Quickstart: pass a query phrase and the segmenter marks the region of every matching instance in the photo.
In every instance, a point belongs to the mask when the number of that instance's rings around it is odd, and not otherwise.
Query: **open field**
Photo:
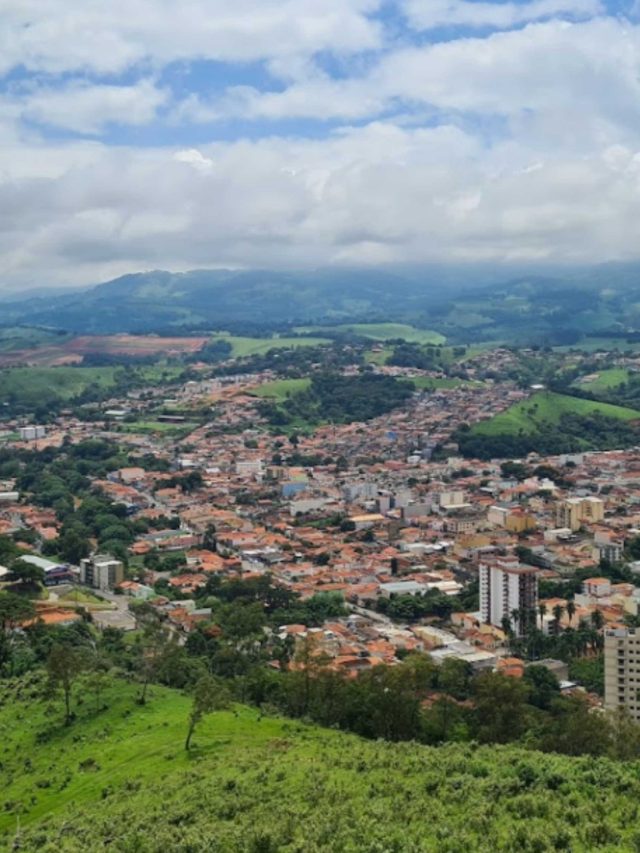
[[[251,394],[258,397],[267,398],[276,402],[282,402],[287,399],[291,395],[307,389],[311,383],[310,378],[303,378],[299,379],[286,379],[265,383],[251,390]]]
[[[200,424],[196,422],[190,422],[188,421],[177,423],[153,420],[139,420],[132,422],[123,422],[119,425],[124,432],[133,433],[156,433],[178,437],[189,433],[196,429]]]
[[[445,337],[439,333],[431,330],[419,329],[408,324],[394,323],[383,323],[357,324],[341,324],[334,326],[304,327],[295,330],[302,333],[324,332],[350,332],[370,339],[382,341],[394,339],[401,339],[410,343],[427,344],[445,344]]]
[[[163,358],[196,353],[208,342],[208,337],[160,337],[156,335],[143,335],[71,336],[67,334],[60,335],[36,329],[32,330],[17,330],[33,333],[29,335],[2,337],[4,331],[0,329],[0,366],[24,365],[51,366],[80,363],[85,355],[96,354],[118,357],[154,357]]]
[[[232,357],[246,357],[254,355],[261,355],[273,349],[293,349],[301,347],[307,347],[318,346],[331,343],[330,339],[319,337],[306,337],[302,338],[290,337],[281,337],[259,338],[235,336],[221,332],[213,335],[210,341],[222,340],[227,342],[232,346]]]
[[[151,356],[166,357],[197,353],[208,341],[208,337],[161,337],[154,335],[134,335],[123,334],[107,336],[83,336],[74,338],[64,347],[67,351],[77,353],[81,355],[90,354],[98,354],[147,357]]]
[[[179,692],[153,686],[146,706],[135,704],[135,685],[121,683],[105,689],[98,712],[89,685],[78,693],[84,700],[71,727],[62,725],[62,703],[39,700],[35,683],[3,692],[0,716],[3,781],[0,816],[0,847],[32,853],[100,853],[104,851],[258,853],[383,853],[421,853],[425,851],[497,853],[561,850],[587,851],[636,850],[640,837],[634,817],[640,792],[636,763],[547,755],[515,747],[454,744],[438,747],[364,741],[355,736],[266,715],[242,706],[206,717],[197,729],[190,755],[183,749],[190,700]]]
[[[86,368],[82,367],[27,367],[0,370],[0,398],[15,397],[37,403],[46,398],[71,399],[79,395],[90,385],[95,384],[102,388],[114,387],[116,383],[115,374],[117,368],[113,367]]]
[[[609,390],[627,382],[630,374],[628,370],[621,368],[610,368],[591,375],[592,378],[583,377],[575,382],[574,384],[586,390],[595,392]]]
[[[505,411],[488,420],[479,422],[472,427],[473,433],[485,435],[516,434],[532,434],[538,431],[541,424],[558,424],[564,414],[590,415],[596,413],[613,418],[627,421],[640,419],[640,411],[565,395],[544,391],[535,394],[529,398],[514,405]]]

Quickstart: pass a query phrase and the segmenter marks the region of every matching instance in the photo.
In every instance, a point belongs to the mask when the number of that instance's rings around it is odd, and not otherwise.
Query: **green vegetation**
[[[138,433],[158,433],[178,437],[186,435],[194,430],[199,426],[199,422],[187,421],[176,423],[153,420],[142,419],[140,420],[126,421],[121,423],[118,428],[125,432]]]
[[[575,382],[576,385],[586,390],[597,393],[598,391],[613,389],[625,383],[629,378],[629,371],[622,368],[611,368],[600,371],[597,371],[591,380],[585,377]]]
[[[33,349],[49,345],[59,345],[71,338],[70,334],[60,330],[23,326],[0,328],[0,353],[9,353],[27,349]]]
[[[292,395],[279,405],[271,402],[264,402],[260,408],[261,413],[272,426],[279,428],[304,428],[328,422],[343,423],[368,420],[377,417],[406,403],[411,396],[413,390],[410,384],[390,377],[366,372],[354,376],[324,373],[314,374],[308,387]]]
[[[303,327],[295,330],[301,333],[326,332],[334,332],[351,333],[358,336],[380,341],[399,340],[420,344],[430,344],[437,345],[445,343],[445,337],[439,333],[429,329],[419,329],[410,325],[399,323],[355,323],[351,324],[341,324],[333,326]]]
[[[212,336],[212,341],[225,341],[231,345],[231,355],[235,358],[241,358],[258,355],[263,355],[272,350],[289,349],[294,349],[302,347],[316,347],[332,343],[329,339],[320,337],[284,337],[277,336],[260,338],[256,337],[243,337],[226,334],[222,332]]]
[[[541,392],[487,421],[480,422],[471,427],[464,425],[457,430],[455,437],[464,456],[484,459],[502,457],[518,458],[532,452],[551,454],[593,449],[613,449],[631,446],[640,442],[640,411],[589,399],[550,392]]]
[[[572,758],[537,753],[515,747],[450,744],[436,748],[412,744],[370,743],[354,736],[269,716],[243,706],[202,717],[190,752],[183,749],[191,707],[188,697],[174,690],[153,686],[145,706],[136,704],[134,686],[110,681],[101,692],[101,711],[96,714],[91,700],[83,704],[70,728],[52,718],[38,678],[6,684],[0,706],[1,755],[3,778],[0,842],[29,853],[79,853],[87,850],[172,851],[218,850],[233,853],[276,851],[304,853],[356,853],[360,851],[476,851],[633,850],[640,842],[636,816],[640,785],[635,767],[605,758]]]
[[[301,378],[299,379],[286,379],[265,383],[256,388],[251,392],[254,396],[269,399],[278,402],[283,402],[293,394],[307,390],[311,384],[311,378]]]
[[[86,367],[25,367],[0,370],[0,396],[9,402],[20,402],[26,405],[37,405],[48,399],[69,400],[79,396],[90,386],[94,385],[101,389],[112,388],[116,386],[115,367],[90,368]]]
[[[483,383],[476,381],[464,380],[455,378],[443,377],[414,376],[406,380],[413,384],[416,389],[423,390],[453,389],[463,387],[481,387]]]
[[[563,415],[570,414],[585,416],[596,414],[609,418],[625,421],[640,419],[640,411],[622,407],[547,391],[543,391],[533,395],[528,399],[518,403],[487,421],[483,421],[473,426],[472,431],[477,435],[528,434],[535,434],[543,424],[559,424]]]

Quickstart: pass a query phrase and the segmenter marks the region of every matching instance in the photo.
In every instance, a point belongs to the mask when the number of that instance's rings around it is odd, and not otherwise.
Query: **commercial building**
[[[612,710],[624,707],[636,721],[640,721],[640,628],[606,628],[604,638],[604,668],[605,708]]]
[[[80,569],[80,578],[81,582],[96,589],[107,590],[112,589],[124,580],[124,566],[121,562],[108,555],[95,555],[91,557],[81,560]]]
[[[507,618],[517,635],[524,633],[525,625],[537,606],[537,568],[521,565],[515,557],[498,557],[492,560],[480,563],[479,568],[480,596],[480,609],[482,621],[501,628]]]

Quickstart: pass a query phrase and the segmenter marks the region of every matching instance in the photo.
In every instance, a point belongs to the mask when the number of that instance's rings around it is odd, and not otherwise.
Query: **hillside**
[[[534,434],[545,424],[555,425],[559,424],[563,416],[569,414],[584,416],[598,414],[605,417],[626,421],[640,419],[640,412],[632,409],[551,392],[546,391],[535,394],[528,399],[518,403],[490,419],[476,424],[472,430],[477,435],[524,434]]]
[[[473,341],[502,341],[589,346],[604,335],[624,348],[640,326],[640,265],[631,263],[578,269],[562,268],[541,269],[488,265],[426,265],[418,267],[348,268],[291,271],[271,270],[195,270],[177,273],[160,270],[130,274],[86,290],[2,302],[2,322],[9,327],[21,323],[87,333],[135,332],[188,329],[222,329],[242,336],[258,329],[283,330],[301,325],[387,337],[401,337],[419,342],[439,342],[445,337],[451,344]],[[362,323],[378,323],[378,330],[360,328]],[[406,323],[419,329],[407,331]]]
[[[0,701],[0,759],[3,776],[0,816],[0,849],[45,853],[81,853],[105,850],[244,853],[314,853],[456,851],[638,850],[640,835],[636,825],[640,780],[637,763],[623,764],[606,759],[575,759],[511,748],[452,744],[438,748],[364,741],[356,737],[271,717],[260,718],[256,710],[242,707],[208,716],[197,730],[194,750],[188,756],[183,747],[189,701],[177,692],[155,686],[147,706],[135,705],[133,686],[120,683],[106,690],[101,700],[108,707],[96,715],[91,694],[86,695],[77,720],[67,729],[61,723],[61,707],[39,698],[35,676],[30,687],[6,691]]]

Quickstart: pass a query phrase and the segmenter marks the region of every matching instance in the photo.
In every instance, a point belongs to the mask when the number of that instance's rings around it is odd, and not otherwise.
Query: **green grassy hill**
[[[584,377],[578,380],[574,384],[578,387],[596,393],[613,389],[628,381],[630,375],[629,371],[623,368],[611,368],[596,372],[589,377]]]
[[[74,724],[64,728],[60,704],[39,698],[40,686],[35,678],[17,690],[6,687],[0,700],[0,849],[44,853],[95,853],[108,850],[120,853],[195,853],[213,851],[224,853],[402,853],[482,851],[579,851],[640,849],[639,808],[640,766],[603,759],[575,759],[505,747],[450,744],[439,748],[365,741],[353,736],[268,716],[260,719],[256,710],[242,707],[208,716],[197,730],[194,749],[188,755],[183,747],[190,701],[183,694],[155,686],[145,707],[134,704],[135,685],[119,682],[104,692],[105,710],[95,713],[92,696],[87,694]]]
[[[115,374],[117,367],[25,367],[0,370],[0,395],[3,399],[14,398],[26,404],[35,405],[47,399],[69,400],[79,395],[91,384],[95,384],[102,388],[114,387],[116,383]]]
[[[520,402],[492,418],[473,425],[472,432],[477,435],[535,434],[542,424],[557,425],[564,414],[575,414],[583,416],[597,414],[623,421],[640,420],[640,411],[623,407],[546,391],[534,394],[526,400]]]
[[[436,331],[417,328],[408,324],[390,323],[365,323],[341,324],[333,326],[303,327],[296,329],[300,333],[327,332],[350,332],[366,338],[378,341],[401,339],[410,343],[439,345],[445,343],[445,337]]]

